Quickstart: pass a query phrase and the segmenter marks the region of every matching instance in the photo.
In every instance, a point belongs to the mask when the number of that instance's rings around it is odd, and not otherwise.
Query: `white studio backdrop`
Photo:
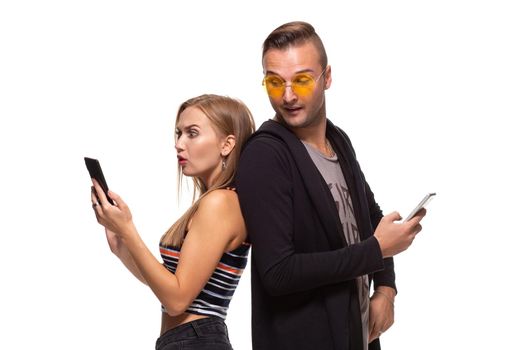
[[[205,92],[239,97],[251,108],[258,126],[273,114],[262,87],[261,43],[278,24],[301,19],[313,24],[324,41],[333,73],[333,85],[327,92],[328,117],[349,133],[368,181],[385,213],[397,210],[405,216],[426,192],[437,191],[424,222],[424,229],[411,248],[396,258],[397,284],[396,323],[382,338],[383,349],[515,348],[524,309],[521,253],[523,242],[523,148],[521,120],[525,115],[525,43],[524,5],[519,1],[381,1],[353,2],[268,1],[254,4],[238,1],[105,1],[1,1],[0,6],[0,138],[2,195],[0,203],[1,349],[51,348],[56,349],[152,349],[160,326],[160,306],[154,295],[131,276],[108,249],[102,228],[96,223],[90,204],[90,183],[82,157],[99,157],[110,187],[128,202],[145,243],[157,254],[158,239],[189,203],[187,194],[177,205],[176,166],[173,133],[175,115],[180,102]],[[248,268],[233,299],[227,322],[235,349],[250,349],[250,273]]]

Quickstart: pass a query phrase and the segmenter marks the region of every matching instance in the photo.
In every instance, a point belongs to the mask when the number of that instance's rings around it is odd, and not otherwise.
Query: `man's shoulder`
[[[330,132],[334,133],[339,134],[348,140],[349,140],[349,137],[347,133],[340,127],[336,125],[330,120],[328,118],[327,123],[327,131]]]
[[[251,159],[253,161],[262,162],[266,160],[279,159],[282,161],[288,158],[290,152],[285,142],[277,137],[276,136],[262,133],[254,135],[244,147],[241,154],[241,164],[247,159]]]
[[[278,152],[285,152],[287,148],[284,138],[286,137],[285,131],[283,129],[287,130],[278,123],[271,120],[268,120],[260,126],[256,132],[251,136],[246,145],[243,153],[248,152],[255,152],[272,150]]]
[[[254,168],[266,167],[276,169],[281,169],[284,171],[288,171],[294,161],[290,150],[286,142],[279,135],[260,128],[257,132],[253,134],[243,148],[240,159],[239,167],[239,171],[242,172],[249,168],[253,171]]]

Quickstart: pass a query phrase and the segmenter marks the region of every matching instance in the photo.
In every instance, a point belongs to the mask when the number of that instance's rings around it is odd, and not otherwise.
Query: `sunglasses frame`
[[[293,76],[292,81],[288,82],[277,75],[265,76],[262,81],[262,85],[265,86],[268,95],[274,98],[278,98],[283,96],[287,87],[291,87],[292,91],[297,95],[303,97],[310,95],[312,93],[313,89],[319,80],[326,72],[327,67],[325,67],[318,77],[314,78],[311,74],[307,73],[298,73]],[[307,93],[299,91],[302,87],[303,89],[307,86],[297,86],[298,84],[293,82],[296,77],[303,74],[308,76],[312,79],[313,83],[310,85],[312,86]],[[267,87],[270,86],[266,82],[269,77],[279,78],[282,82],[279,87]],[[270,92],[270,90],[276,91],[274,93]]]

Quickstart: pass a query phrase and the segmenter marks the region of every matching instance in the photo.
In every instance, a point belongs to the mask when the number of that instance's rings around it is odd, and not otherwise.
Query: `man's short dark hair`
[[[283,50],[289,47],[301,45],[311,41],[316,47],[320,57],[320,63],[323,69],[326,68],[328,59],[323,43],[312,25],[306,22],[298,21],[285,23],[271,32],[264,42],[262,56],[264,56],[268,50],[273,49]]]

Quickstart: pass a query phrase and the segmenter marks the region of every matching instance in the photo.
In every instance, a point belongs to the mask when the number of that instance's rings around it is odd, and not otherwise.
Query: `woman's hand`
[[[112,253],[113,253],[120,258],[125,248],[121,239],[116,233],[106,228],[105,227],[105,231],[108,244]]]
[[[105,231],[108,244],[111,250],[122,262],[131,273],[139,280],[145,284],[148,284],[137,264],[130,252],[124,241],[125,238],[129,238],[141,241],[133,225],[131,212],[123,200],[116,193],[109,192],[109,196],[117,205],[113,205],[109,203],[102,189],[94,179],[91,194],[91,198],[94,211],[98,222],[105,227]],[[97,199],[101,198],[100,203]],[[128,245],[131,242],[127,241]],[[150,255],[149,250],[147,253]]]
[[[96,180],[92,180],[93,184],[91,195],[91,199],[93,204],[93,208],[99,224],[103,225],[106,229],[106,235],[111,249],[115,254],[114,247],[118,251],[122,244],[121,239],[128,233],[134,231],[129,229],[133,227],[132,215],[127,205],[116,193],[109,191],[108,196],[114,201],[116,205],[113,205],[109,203],[104,192]]]

